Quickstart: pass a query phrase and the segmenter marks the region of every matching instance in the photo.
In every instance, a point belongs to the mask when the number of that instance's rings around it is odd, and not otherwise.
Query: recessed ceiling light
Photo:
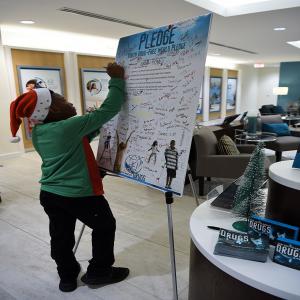
[[[287,29],[284,27],[277,27],[272,29],[275,31],[283,31]]]
[[[217,53],[209,53],[209,55],[218,56],[222,55],[221,54]]]
[[[20,21],[20,23],[25,24],[34,24],[35,22],[31,20],[22,20],[24,21]]]

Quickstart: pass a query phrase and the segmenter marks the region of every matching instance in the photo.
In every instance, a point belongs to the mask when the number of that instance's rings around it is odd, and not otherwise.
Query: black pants
[[[77,277],[78,268],[78,264],[72,250],[75,244],[75,238],[74,234],[76,219],[78,219],[89,227],[93,229],[92,234],[92,258],[89,262],[87,272],[90,274],[97,274],[104,275],[110,271],[114,261],[114,252],[113,252],[116,224],[115,219],[106,200],[103,196],[95,196],[76,198],[64,197],[41,190],[40,197],[41,204],[49,217],[49,228],[51,239],[51,256],[56,262],[59,276],[63,279]]]

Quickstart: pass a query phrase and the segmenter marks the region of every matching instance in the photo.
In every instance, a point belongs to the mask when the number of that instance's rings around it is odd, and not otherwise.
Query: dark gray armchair
[[[234,179],[240,177],[243,173],[250,159],[252,153],[256,145],[237,145],[238,148],[241,154],[237,155],[221,155],[217,154],[217,139],[212,131],[211,131],[205,126],[194,131],[190,155],[189,163],[191,170],[192,176],[194,180],[199,179],[199,195],[204,196],[204,181],[205,177],[230,178]]]
[[[276,140],[277,141],[264,143],[266,144],[266,148],[275,151],[276,155],[276,161],[280,161],[282,156],[282,151],[286,151],[297,150],[299,145],[300,145],[300,137],[290,135],[292,136],[278,136]],[[261,118],[262,124],[266,124],[283,123],[283,120],[282,120],[280,115],[263,115],[265,116],[261,116]]]

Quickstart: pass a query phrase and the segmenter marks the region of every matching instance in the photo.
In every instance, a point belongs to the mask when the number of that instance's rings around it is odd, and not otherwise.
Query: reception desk
[[[211,201],[207,201],[198,207],[191,216],[190,223],[191,248],[190,259],[189,300],[210,300],[214,299],[219,300],[227,299],[234,300],[244,300],[249,299],[253,300],[276,299],[280,298],[287,299],[300,299],[300,271],[295,270],[272,262],[271,258],[271,254],[266,263],[257,262],[227,257],[212,254],[218,237],[218,231],[208,229],[207,225],[215,226],[233,230],[232,225],[234,219],[231,212],[210,206]]]

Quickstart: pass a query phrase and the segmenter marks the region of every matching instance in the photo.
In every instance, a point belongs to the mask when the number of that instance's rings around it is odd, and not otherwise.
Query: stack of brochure
[[[249,260],[262,262],[266,262],[268,257],[269,249],[269,243],[268,238],[264,236],[252,235],[229,230],[223,229],[221,227],[219,234],[218,240],[214,250],[214,254],[219,255],[232,257]]]
[[[300,242],[298,241],[293,240],[284,238],[278,238],[274,254],[273,261],[279,264],[292,268],[299,270],[300,270]]]

